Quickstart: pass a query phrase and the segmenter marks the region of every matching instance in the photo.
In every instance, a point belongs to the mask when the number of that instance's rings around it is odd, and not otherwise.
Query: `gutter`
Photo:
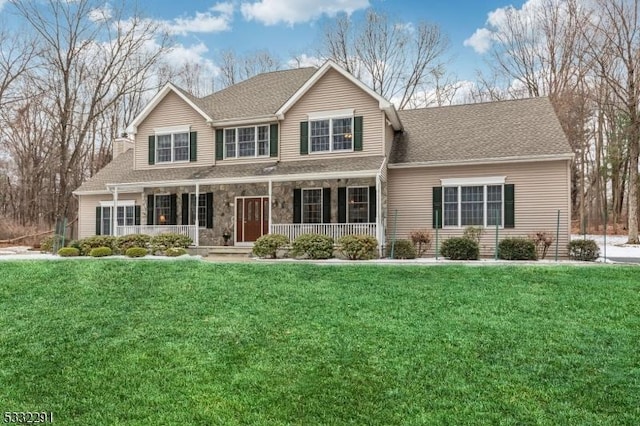
[[[558,154],[535,156],[524,156],[504,157],[480,159],[462,160],[436,161],[401,163],[390,163],[388,166],[389,169],[426,168],[474,165],[486,165],[506,163],[514,163],[537,162],[559,160],[571,160],[575,157],[573,153]]]

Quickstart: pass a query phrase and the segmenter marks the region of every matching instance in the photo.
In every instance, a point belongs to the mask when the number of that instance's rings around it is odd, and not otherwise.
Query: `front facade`
[[[487,160],[480,156],[460,165],[447,158],[440,162],[429,159],[430,129],[421,129],[425,121],[437,126],[429,117],[430,110],[416,110],[406,115],[338,66],[330,61],[321,67],[273,72],[258,76],[204,98],[197,98],[168,83],[130,125],[129,138],[114,142],[114,160],[74,193],[79,197],[79,236],[174,232],[189,235],[198,246],[250,245],[263,234],[282,233],[292,239],[303,233],[325,233],[337,238],[349,234],[370,234],[378,239],[382,247],[393,238],[406,238],[411,231],[437,226],[452,236],[471,223],[491,228],[499,215],[498,226],[522,237],[547,223],[550,212],[561,209],[564,215],[560,239],[568,239],[569,191],[568,175],[570,154],[564,135],[552,134],[553,141],[542,145],[556,147],[555,152],[534,152],[521,158]],[[536,212],[535,194],[547,190],[548,206]],[[545,186],[534,182],[542,173],[549,184]],[[535,100],[546,112],[548,100]],[[477,202],[472,207],[466,204],[470,196]],[[435,215],[444,219],[444,223],[434,221]],[[557,122],[555,115],[543,119]],[[468,208],[477,212],[469,217]]]

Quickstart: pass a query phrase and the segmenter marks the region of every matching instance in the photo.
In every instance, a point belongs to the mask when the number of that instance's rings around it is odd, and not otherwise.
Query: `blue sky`
[[[297,55],[315,56],[314,47],[318,45],[323,24],[337,13],[344,12],[357,16],[364,14],[368,7],[386,13],[396,20],[405,23],[416,23],[421,20],[438,23],[450,39],[451,45],[449,54],[452,58],[448,68],[461,80],[473,80],[476,69],[482,67],[483,56],[480,52],[489,45],[491,36],[488,29],[495,23],[501,9],[510,6],[521,9],[525,0],[452,0],[448,1],[400,0],[239,0],[189,1],[137,0],[146,17],[164,22],[172,31],[179,46],[174,55],[178,62],[181,57],[206,63],[210,68],[215,69],[216,56],[221,50],[232,49],[240,54],[265,49],[275,54],[284,62]],[[7,17],[11,7],[6,0],[0,0],[0,15]],[[540,0],[529,0],[525,3],[536,3]]]
[[[453,58],[449,68],[461,79],[473,79],[476,68],[481,67],[483,56],[472,47],[463,45],[477,30],[486,26],[488,18],[499,9],[510,6],[521,8],[525,0],[452,0],[448,1],[370,0],[245,0],[225,2],[209,2],[205,1],[175,2],[146,0],[150,4],[144,11],[154,18],[175,22],[181,18],[183,23],[201,17],[200,21],[215,17],[224,18],[218,21],[209,20],[210,28],[227,26],[222,30],[206,32],[187,32],[177,36],[179,41],[186,48],[202,43],[209,50],[201,55],[213,59],[219,50],[232,49],[238,52],[246,52],[265,49],[277,54],[285,61],[295,55],[313,56],[315,47],[318,43],[323,23],[337,11],[361,15],[370,7],[389,14],[393,18],[406,23],[415,23],[422,20],[438,23],[451,40],[450,54]],[[232,13],[228,14],[226,9],[227,5],[233,5]]]

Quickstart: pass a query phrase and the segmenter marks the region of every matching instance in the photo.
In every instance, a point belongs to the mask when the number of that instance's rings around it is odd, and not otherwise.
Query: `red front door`
[[[238,242],[255,242],[261,236],[268,233],[268,197],[257,197],[253,198],[242,198],[237,200],[236,221],[236,233]]]

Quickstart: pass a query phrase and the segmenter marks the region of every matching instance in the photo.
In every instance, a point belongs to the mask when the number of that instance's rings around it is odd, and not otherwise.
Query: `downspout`
[[[117,221],[118,199],[118,190],[117,186],[114,186],[113,199],[112,221],[113,225],[112,232],[113,230],[112,235],[117,236],[118,236],[117,231]],[[126,211],[124,217],[126,218]]]

